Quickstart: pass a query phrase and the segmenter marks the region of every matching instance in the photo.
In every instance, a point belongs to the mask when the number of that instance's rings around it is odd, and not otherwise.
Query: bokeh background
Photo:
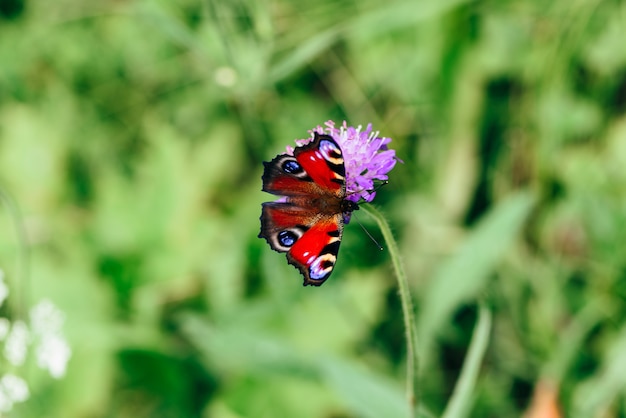
[[[10,412],[14,417],[405,417],[405,346],[402,313],[387,250],[380,252],[354,221],[347,227],[335,273],[322,288],[303,288],[301,275],[258,237],[260,203],[273,198],[261,192],[261,165],[325,120],[372,126],[390,138],[401,160],[375,201],[394,229],[414,297],[421,354],[420,394],[425,417],[443,414],[463,366],[482,304],[492,313],[492,324],[477,380],[469,386],[473,403],[458,416],[491,417],[546,416],[597,417],[626,417],[626,4],[618,1],[584,0],[566,1],[358,0],[232,0],[0,1],[0,188],[20,209],[16,217],[5,200],[0,210],[0,265],[11,285],[13,302],[3,315],[18,318],[32,302],[46,296],[66,313],[65,331],[73,352],[65,379],[31,381],[31,399]],[[381,234],[365,213],[358,218],[378,240]]]

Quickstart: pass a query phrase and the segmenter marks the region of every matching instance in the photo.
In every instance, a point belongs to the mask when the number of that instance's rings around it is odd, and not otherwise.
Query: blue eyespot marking
[[[333,142],[326,140],[322,140],[320,143],[319,147],[320,149],[323,153],[331,158],[340,158],[341,156],[341,151]]]
[[[295,161],[293,160],[289,160],[284,162],[282,168],[286,173],[293,174],[302,171],[302,170],[301,166]]]
[[[286,231],[281,231],[278,235],[278,239],[282,245],[286,247],[290,247],[293,246],[296,241],[297,241],[298,237],[295,233],[291,232],[292,231],[284,230]]]
[[[326,253],[321,255],[314,260],[310,265],[309,270],[310,278],[314,280],[318,280],[323,279],[331,273],[334,266],[336,260],[336,256],[330,253]]]

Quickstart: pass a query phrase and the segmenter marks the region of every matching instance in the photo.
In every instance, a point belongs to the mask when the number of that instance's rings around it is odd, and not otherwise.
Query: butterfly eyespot
[[[288,230],[284,230],[286,231],[281,231],[278,235],[278,239],[283,246],[286,247],[292,247],[299,237],[293,232]]]
[[[330,141],[326,140],[322,140],[320,143],[320,150],[324,156],[326,160],[336,165],[343,164],[343,159],[341,149],[334,143]]]
[[[336,256],[332,254],[328,253],[321,255],[314,260],[310,267],[310,277],[315,280],[321,279],[328,275],[332,270],[336,261]]]
[[[283,163],[282,168],[283,171],[290,174],[296,174],[303,171],[301,166],[296,161],[292,160],[288,160]]]

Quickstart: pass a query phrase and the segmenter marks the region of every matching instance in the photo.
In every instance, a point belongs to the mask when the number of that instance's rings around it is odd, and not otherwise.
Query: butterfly
[[[343,228],[352,211],[360,209],[358,204],[347,199],[345,176],[346,172],[342,150],[335,140],[329,135],[315,133],[313,141],[305,145],[295,148],[293,155],[281,154],[269,162],[264,162],[263,191],[280,196],[277,201],[262,203],[261,225],[260,238],[264,238],[273,250],[286,254],[288,263],[298,268],[304,277],[304,286],[309,285],[319,286],[325,282],[333,271],[342,237]]]

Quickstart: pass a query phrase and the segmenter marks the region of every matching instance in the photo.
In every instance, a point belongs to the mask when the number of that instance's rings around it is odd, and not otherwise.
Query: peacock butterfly
[[[282,153],[269,162],[264,162],[263,186],[262,190],[282,197],[275,201],[262,203],[260,238],[264,238],[273,250],[286,254],[288,263],[298,268],[304,277],[304,285],[319,286],[325,282],[333,271],[342,237],[344,223],[346,223],[352,211],[359,209],[358,203],[346,199],[345,168],[342,150],[335,140],[329,135],[315,133],[312,141],[305,145],[295,148],[292,155]]]

